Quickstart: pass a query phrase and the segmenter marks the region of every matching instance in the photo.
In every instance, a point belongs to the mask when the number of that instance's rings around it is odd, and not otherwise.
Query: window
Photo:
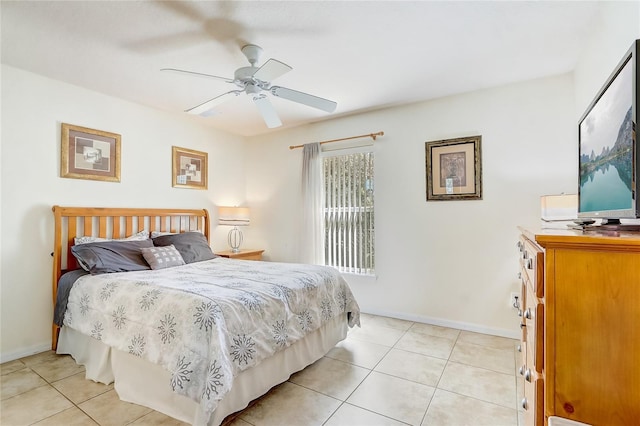
[[[324,256],[326,265],[335,267],[342,272],[361,274],[373,274],[375,265],[374,224],[374,152],[360,152],[343,155],[334,155],[325,157],[323,161],[324,183],[324,213],[325,227]]]

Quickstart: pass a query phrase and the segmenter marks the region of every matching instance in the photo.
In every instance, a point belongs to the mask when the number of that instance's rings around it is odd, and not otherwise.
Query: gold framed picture
[[[113,133],[74,125],[62,122],[61,143],[61,165],[60,176],[64,178],[84,179],[114,182],[120,182],[121,135]]]
[[[202,189],[206,190],[208,186],[208,153],[174,146],[172,148],[172,186],[180,188]]]
[[[426,201],[451,200],[459,200],[482,199],[482,183],[481,136],[467,137],[429,142],[425,142],[426,160],[426,176],[427,186]]]

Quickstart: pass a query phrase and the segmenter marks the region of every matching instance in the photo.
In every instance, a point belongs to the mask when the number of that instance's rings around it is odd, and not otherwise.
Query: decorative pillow
[[[74,240],[74,245],[89,244],[87,243],[99,242],[110,241],[110,239],[98,237],[84,236],[82,237],[75,237]]]
[[[93,275],[117,272],[123,272],[143,270],[151,269],[141,254],[141,249],[147,247],[153,247],[153,242],[149,239],[144,240],[118,241],[102,241],[71,246],[71,252],[76,258],[81,267]]]
[[[148,239],[149,235],[148,231],[141,231],[137,233],[125,238],[121,239],[110,239],[98,237],[94,237],[88,236],[78,237],[74,238],[74,243],[75,245],[91,243],[95,242],[114,241],[140,241]]]
[[[168,246],[142,248],[141,251],[144,258],[153,270],[166,268],[184,265],[185,263],[182,257],[173,244]]]
[[[168,235],[172,235],[177,234],[172,232],[156,231],[152,231],[151,233],[151,237],[152,239],[160,236]]]
[[[190,263],[213,259],[213,258],[217,257],[212,251],[205,236],[202,233],[194,231],[195,232],[189,232],[160,236],[152,239],[154,246],[166,246],[173,245],[181,255],[185,263],[189,264]]]

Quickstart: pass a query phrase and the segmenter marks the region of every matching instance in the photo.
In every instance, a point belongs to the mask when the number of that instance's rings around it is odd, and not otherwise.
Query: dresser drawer
[[[544,252],[540,248],[525,237],[521,237],[518,245],[520,252],[520,263],[523,276],[525,276],[528,283],[532,288],[535,295],[539,298],[544,297]]]
[[[528,354],[529,352],[528,361],[529,367],[542,374],[544,361],[543,347],[544,349],[544,304],[540,303],[533,293],[532,289],[528,286],[525,301],[525,305],[523,311],[523,320],[526,337]]]
[[[519,408],[524,409],[524,426],[544,426],[543,405],[543,400],[544,384],[543,379],[538,377],[533,372],[534,376],[530,381],[525,380],[524,391],[524,398],[520,401]]]
[[[517,309],[518,319],[520,325],[521,335],[520,339],[522,342],[526,341],[526,329],[524,320],[523,316],[523,312],[525,307],[526,302],[527,286],[525,278],[524,280],[524,275],[521,274],[521,281],[520,296],[517,302],[517,304],[513,307]]]

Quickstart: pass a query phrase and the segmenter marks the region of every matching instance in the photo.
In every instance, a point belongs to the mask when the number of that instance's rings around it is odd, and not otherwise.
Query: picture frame
[[[426,142],[425,146],[426,162],[426,201],[457,200],[482,200],[482,182],[481,135],[467,137]]]
[[[172,187],[207,190],[208,186],[208,153],[180,147],[172,146]]]
[[[61,163],[60,176],[64,178],[95,180],[111,182],[120,182],[121,135],[113,133],[65,123],[61,124]]]

